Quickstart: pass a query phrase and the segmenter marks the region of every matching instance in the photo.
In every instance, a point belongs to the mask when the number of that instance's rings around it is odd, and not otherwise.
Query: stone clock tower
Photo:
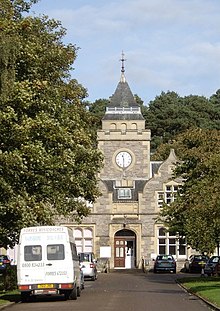
[[[150,130],[145,130],[145,120],[142,115],[140,106],[137,104],[125,78],[124,61],[124,57],[122,53],[122,64],[120,81],[117,86],[115,92],[111,97],[104,116],[102,120],[102,129],[98,131],[98,147],[102,152],[104,156],[104,166],[100,174],[100,188],[102,189],[103,197],[96,206],[96,212],[104,212],[110,216],[109,222],[107,227],[109,230],[108,235],[110,239],[109,243],[114,247],[114,263],[112,258],[111,265],[115,267],[126,267],[126,257],[122,255],[130,250],[132,252],[133,260],[127,264],[130,267],[136,265],[135,258],[141,241],[137,241],[141,235],[140,212],[141,212],[140,199],[144,186],[150,177]],[[102,219],[104,220],[104,214]]]
[[[102,120],[102,130],[98,131],[98,135],[99,149],[102,150],[105,159],[104,168],[101,174],[101,178],[106,179],[119,180],[124,179],[136,181],[139,180],[148,180],[150,175],[150,130],[145,130],[145,120],[142,115],[140,106],[135,102],[134,97],[125,78],[124,71],[124,66],[122,66],[120,83],[119,82],[115,92],[110,99],[105,115]]]

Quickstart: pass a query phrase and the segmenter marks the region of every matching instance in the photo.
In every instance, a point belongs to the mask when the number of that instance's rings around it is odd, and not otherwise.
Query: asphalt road
[[[198,298],[188,293],[179,286],[175,281],[176,277],[184,276],[165,273],[161,273],[155,274],[151,273],[147,274],[140,272],[112,272],[114,273],[99,274],[97,281],[85,281],[85,288],[82,292],[80,297],[75,301],[70,300],[66,301],[57,297],[49,297],[45,298],[41,297],[34,302],[24,303],[20,303],[10,306],[10,311],[59,311],[108,311],[181,311],[203,311],[212,310],[205,303]]]

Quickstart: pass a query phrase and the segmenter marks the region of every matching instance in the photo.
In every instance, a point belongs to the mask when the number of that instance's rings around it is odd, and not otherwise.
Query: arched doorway
[[[116,233],[114,239],[114,267],[117,268],[121,268],[130,269],[136,267],[136,235],[133,231],[126,229],[124,229],[117,232]]]

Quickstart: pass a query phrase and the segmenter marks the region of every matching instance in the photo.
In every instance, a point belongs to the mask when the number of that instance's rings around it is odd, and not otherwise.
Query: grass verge
[[[20,292],[17,290],[13,290],[15,291],[0,291],[0,307],[4,305],[9,304],[11,302],[19,302],[20,300]]]
[[[183,278],[178,280],[178,282],[182,285],[190,292],[199,296],[203,298],[209,302],[220,308],[220,278],[216,277],[186,277],[188,278]]]

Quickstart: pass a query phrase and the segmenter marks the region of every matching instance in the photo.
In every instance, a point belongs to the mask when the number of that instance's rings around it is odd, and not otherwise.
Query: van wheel
[[[70,299],[70,292],[69,291],[65,291],[64,295],[65,299],[66,300]]]
[[[21,300],[22,302],[26,302],[30,301],[30,294],[25,292],[21,292]]]
[[[80,297],[81,293],[81,288],[79,287],[77,287],[77,296]]]
[[[78,299],[77,298],[77,287],[75,286],[71,292],[69,296],[69,299],[74,300]]]

